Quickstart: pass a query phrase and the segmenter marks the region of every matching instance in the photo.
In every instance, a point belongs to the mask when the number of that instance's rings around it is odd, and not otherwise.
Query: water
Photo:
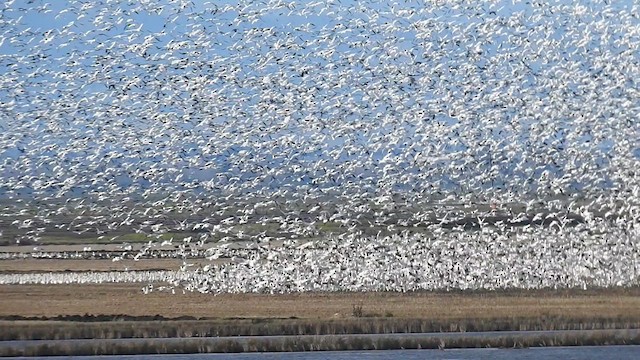
[[[279,359],[288,360],[319,360],[330,359],[334,360],[377,359],[387,359],[394,358],[411,360],[416,359],[436,359],[440,360],[467,359],[490,359],[494,360],[509,359],[561,359],[565,360],[580,359],[596,359],[600,360],[613,359],[635,359],[640,358],[640,346],[608,346],[548,347],[521,349],[459,349],[437,350],[401,350],[379,351],[351,351],[329,352],[281,353],[253,353],[231,354],[197,354],[175,355],[100,356],[100,360],[121,360],[125,359],[144,360],[187,360],[210,359],[257,360]],[[64,359],[87,360],[95,360],[95,357],[87,356],[71,356]],[[34,357],[33,359],[51,359],[43,357]]]

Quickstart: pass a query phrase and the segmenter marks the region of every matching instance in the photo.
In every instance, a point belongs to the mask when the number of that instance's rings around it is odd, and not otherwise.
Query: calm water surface
[[[405,359],[409,360],[422,359],[439,359],[443,360],[464,359],[560,359],[564,360],[581,359],[615,360],[622,359],[640,359],[640,346],[600,346],[594,347],[583,346],[579,347],[555,347],[520,349],[461,349],[439,350],[401,350],[379,351],[352,351],[330,352],[284,353],[255,353],[233,354],[202,354],[180,355],[148,355],[126,356],[102,356],[98,357],[84,356],[78,356],[64,357],[64,359],[89,360],[122,360],[126,359],[141,360],[194,360],[207,359],[260,360],[280,359],[289,360],[314,360],[335,359],[339,360],[374,359]],[[42,356],[29,359],[50,359]]]

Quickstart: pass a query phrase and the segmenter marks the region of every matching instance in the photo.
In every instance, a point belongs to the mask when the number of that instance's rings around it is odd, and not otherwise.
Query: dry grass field
[[[598,317],[615,318],[640,318],[640,289],[593,290],[587,291],[527,291],[472,293],[332,293],[272,295],[263,294],[217,295],[194,293],[182,293],[154,292],[144,295],[141,290],[142,284],[101,284],[93,285],[0,285],[0,317],[15,315],[29,317],[94,314],[143,316],[160,315],[167,317],[191,316],[198,318],[284,318],[317,319],[348,318],[354,315],[354,307],[361,307],[363,317],[379,317],[441,319],[528,317],[559,317],[568,316],[582,318]]]

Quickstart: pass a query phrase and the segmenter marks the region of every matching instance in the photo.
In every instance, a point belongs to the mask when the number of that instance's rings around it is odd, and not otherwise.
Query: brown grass
[[[210,294],[154,292],[144,295],[139,284],[99,284],[95,285],[0,285],[0,317],[15,315],[30,317],[93,314],[124,314],[134,316],[147,316],[159,314],[165,317],[191,316],[198,318],[277,318],[324,319],[353,317],[354,305],[361,306],[364,315],[392,316],[396,318],[446,319],[524,317],[561,317],[569,314],[574,317],[585,318],[596,316],[611,318],[623,317],[640,318],[640,288],[580,291],[529,291],[457,293],[313,293],[278,295],[252,294],[227,294],[214,296]]]

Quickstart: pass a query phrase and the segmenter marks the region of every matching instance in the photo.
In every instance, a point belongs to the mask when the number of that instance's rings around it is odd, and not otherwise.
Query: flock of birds
[[[0,274],[0,284],[74,284],[116,282],[146,283],[145,292],[168,290],[198,291],[204,293],[257,293],[390,291],[401,292],[432,290],[471,290],[578,288],[637,286],[640,275],[640,249],[638,242],[640,232],[636,226],[632,232],[619,229],[602,236],[595,236],[586,232],[560,232],[552,229],[514,234],[498,233],[485,227],[479,232],[444,232],[433,237],[405,234],[382,237],[366,238],[350,235],[308,242],[289,240],[278,246],[258,246],[252,243],[239,246],[214,246],[209,249],[211,264],[191,268],[187,262],[177,271],[146,271]]]
[[[61,272],[39,273],[18,273],[0,274],[0,284],[17,284],[22,285],[33,284],[52,285],[75,284],[127,283],[147,283],[151,284],[164,283],[179,283],[183,281],[189,281],[193,278],[192,274],[181,271],[138,270],[134,271],[114,271],[92,272]],[[144,288],[146,289],[153,290],[153,286]]]
[[[10,1],[0,7],[0,240],[33,244],[52,233],[117,240],[128,233],[145,234],[152,242],[173,242],[186,260],[193,247],[208,250],[219,260],[174,282],[182,288],[209,292],[458,289],[462,288],[636,286],[640,228],[640,6],[632,1],[472,1],[298,2],[281,0],[192,2],[183,0],[149,1]],[[239,240],[244,250],[228,245]]]

